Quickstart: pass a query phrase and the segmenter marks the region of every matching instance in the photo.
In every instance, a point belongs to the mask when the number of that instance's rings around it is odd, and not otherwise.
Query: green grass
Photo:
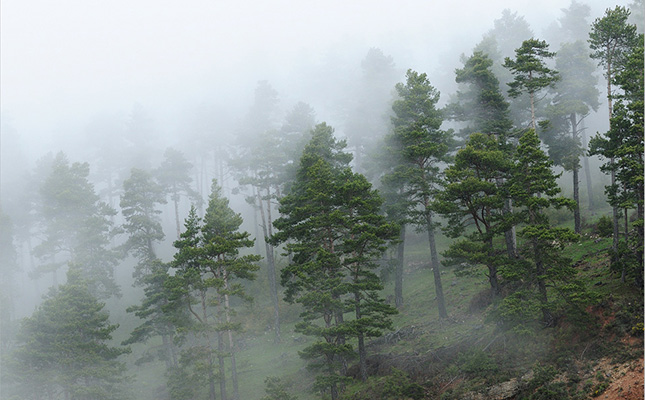
[[[456,276],[454,269],[442,267],[441,276],[449,318],[442,320],[438,316],[433,274],[430,268],[427,234],[410,232],[406,244],[406,267],[404,277],[404,305],[392,319],[395,330],[414,326],[415,334],[390,344],[370,349],[370,354],[380,353],[393,356],[411,354],[420,357],[432,354],[440,349],[456,349],[468,352],[497,348],[497,353],[491,355],[501,368],[496,377],[506,379],[530,368],[538,360],[547,354],[556,335],[550,330],[544,330],[538,337],[525,341],[504,335],[501,340],[494,322],[487,321],[487,303],[472,307],[475,298],[490,288],[483,266],[467,276]],[[294,332],[294,326],[298,319],[299,307],[281,303],[281,311],[283,318],[281,343],[274,343],[272,330],[266,328],[271,322],[271,310],[266,280],[261,275],[248,291],[256,297],[255,305],[240,310],[239,318],[244,318],[245,334],[245,346],[237,355],[240,398],[252,400],[264,397],[265,377],[278,376],[300,400],[320,399],[319,395],[310,391],[314,377],[297,353],[312,340]],[[609,272],[606,251],[612,240],[582,235],[580,242],[565,247],[564,254],[572,259],[587,286],[601,297],[632,298],[635,294],[613,274]],[[136,383],[144,387],[137,391],[137,397],[143,400],[154,399],[154,387],[164,383],[158,381],[166,369],[160,362],[146,367],[134,368],[137,372]],[[451,380],[453,373],[463,377],[457,358],[461,354],[454,354],[455,359],[446,361],[445,368],[436,379]],[[495,376],[484,376],[463,385],[475,388],[494,382]],[[437,234],[437,244],[440,252],[447,248],[449,239]],[[394,283],[388,280],[383,291],[383,298],[394,294]],[[366,393],[366,386],[355,382],[347,392]],[[371,385],[382,385],[382,377],[371,377]],[[231,387],[229,372],[227,384],[229,392]],[[462,359],[468,359],[468,353],[464,353]],[[463,347],[465,343],[472,347]]]

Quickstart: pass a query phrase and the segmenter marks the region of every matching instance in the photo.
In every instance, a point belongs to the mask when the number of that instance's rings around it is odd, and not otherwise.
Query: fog
[[[459,66],[459,55],[470,51],[506,7],[524,17],[539,38],[545,26],[559,18],[560,9],[569,5],[567,1],[502,1],[490,2],[456,1],[449,6],[429,1],[391,2],[345,1],[307,2],[286,1],[264,2],[147,2],[21,1],[5,0],[2,4],[1,71],[2,95],[3,152],[13,154],[17,149],[33,160],[49,150],[66,149],[78,144],[77,136],[92,119],[101,115],[126,116],[135,103],[141,103],[155,123],[156,130],[171,143],[184,130],[187,117],[200,105],[234,116],[250,104],[257,80],[268,80],[278,92],[283,108],[299,100],[312,104],[319,118],[334,125],[333,100],[321,98],[320,92],[351,84],[367,50],[375,46],[392,57],[401,74],[409,68],[428,73],[432,83],[445,95],[454,87],[454,68]],[[600,16],[606,7],[626,2],[592,1],[592,18]]]
[[[102,167],[115,161],[103,159],[121,153],[137,158],[123,161],[124,166],[158,167],[167,146],[183,151],[197,168],[204,162],[212,175],[223,179],[224,189],[236,211],[245,213],[244,229],[255,232],[251,215],[241,196],[235,196],[235,181],[218,169],[216,160],[203,161],[205,152],[234,142],[247,123],[258,83],[265,81],[277,92],[278,104],[273,123],[277,126],[298,101],[309,104],[315,112],[316,121],[330,124],[338,137],[346,137],[348,112],[360,87],[361,63],[370,49],[378,49],[392,59],[400,82],[409,68],[427,74],[430,81],[441,93],[442,107],[456,91],[455,69],[462,67],[462,55],[468,56],[506,9],[524,18],[537,38],[548,40],[550,26],[562,16],[561,9],[569,7],[570,0],[493,0],[489,1],[459,0],[448,2],[417,0],[398,2],[356,0],[298,1],[221,0],[161,1],[2,0],[0,18],[0,210],[11,216],[26,205],[25,193],[37,193],[37,188],[26,189],[25,177],[37,167],[37,160],[63,151],[71,162],[88,162],[98,194],[118,210],[118,195],[107,194]],[[17,277],[22,292],[12,318],[28,317],[52,282],[50,276],[32,282],[24,269]],[[170,201],[162,210],[167,245],[161,252],[164,259],[172,259],[170,242],[175,239],[173,210]],[[602,88],[599,111],[588,118],[589,135],[607,128],[606,98]],[[629,0],[584,0],[591,9],[590,22],[615,5],[628,6]],[[205,199],[208,192],[209,176],[197,177],[195,187]],[[119,268],[118,276],[127,291],[132,270]],[[27,250],[22,239],[18,251],[21,266],[29,265]],[[179,205],[182,220],[190,205],[186,200]],[[604,83],[598,70],[599,88]],[[597,172],[598,160],[591,160]],[[568,186],[570,177],[561,179]],[[127,136],[136,130],[138,137]]]

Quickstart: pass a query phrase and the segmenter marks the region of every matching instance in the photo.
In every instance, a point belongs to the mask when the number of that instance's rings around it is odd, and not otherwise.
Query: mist
[[[454,74],[507,9],[526,21],[536,38],[551,40],[550,31],[571,2],[562,0],[524,1],[495,0],[487,2],[469,0],[385,2],[327,0],[313,2],[288,0],[264,1],[158,1],[2,0],[0,19],[0,208],[29,239],[14,239],[19,269],[13,278],[18,298],[11,306],[11,320],[16,321],[33,314],[52,285],[50,275],[34,276],[33,270],[40,261],[30,251],[43,240],[43,231],[35,226],[35,213],[29,210],[39,193],[35,183],[42,182],[53,159],[62,151],[71,163],[89,163],[89,179],[99,198],[118,212],[109,220],[117,226],[124,221],[119,205],[123,182],[134,167],[149,171],[160,168],[167,148],[179,150],[191,165],[192,188],[202,201],[199,212],[203,215],[213,177],[217,180],[232,209],[244,217],[241,228],[256,238],[255,251],[264,243],[253,209],[229,162],[239,156],[235,147],[252,136],[253,129],[281,130],[287,115],[301,102],[311,106],[316,123],[324,122],[333,127],[335,138],[351,141],[352,113],[356,113],[358,99],[371,93],[363,80],[365,55],[375,49],[392,62],[392,73],[380,95],[377,113],[368,117],[382,121],[383,134],[391,129],[389,122],[395,83],[404,81],[407,69],[425,73],[441,94],[438,106],[446,106],[458,90]],[[195,200],[184,194],[175,207],[171,200],[159,207],[165,238],[157,247],[160,259],[171,260],[174,252],[176,210],[182,225]],[[143,296],[141,288],[131,288],[135,259],[130,255],[115,266],[115,276],[125,295],[107,300],[112,315],[134,324],[123,310]],[[588,138],[609,128],[602,70],[597,69],[600,107],[585,120]],[[259,88],[266,84],[275,91],[276,103],[264,126],[252,119]],[[627,7],[631,1],[587,0],[590,22],[617,5]],[[602,187],[610,179],[599,171],[600,159],[594,156],[591,161],[598,204],[605,201]],[[572,192],[570,175],[566,171],[558,181],[567,197]],[[252,283],[254,290],[261,291],[267,280]],[[123,243],[123,236],[111,238],[114,247]],[[444,127],[458,128],[460,124],[445,120]],[[266,295],[257,307],[269,308]],[[120,339],[128,335],[123,327],[116,334]],[[418,235],[408,232],[413,241],[420,241]],[[507,92],[506,82],[500,82],[501,91]],[[560,43],[550,42],[554,52]]]

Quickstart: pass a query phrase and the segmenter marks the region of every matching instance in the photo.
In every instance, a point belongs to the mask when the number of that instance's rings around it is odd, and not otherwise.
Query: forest
[[[3,145],[3,176],[0,202],[0,400],[184,400],[553,399],[643,399],[644,261],[643,1],[607,6],[597,18],[586,3],[571,0],[539,38],[523,16],[506,8],[470,50],[461,48],[460,65],[449,72],[455,91],[441,94],[431,73],[396,65],[393,57],[375,46],[362,53],[358,77],[325,122],[307,101],[295,101],[283,109],[278,91],[269,80],[258,80],[244,110],[230,126],[213,126],[220,110],[200,110],[188,134],[168,147],[143,104],[134,104],[123,123],[107,118],[94,118],[83,128],[88,140],[77,148],[51,148],[24,169],[5,170],[18,157]],[[3,141],[19,132],[3,123]]]

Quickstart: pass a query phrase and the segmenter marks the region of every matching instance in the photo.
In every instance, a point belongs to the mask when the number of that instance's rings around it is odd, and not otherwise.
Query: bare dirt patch
[[[598,398],[600,399],[615,400],[619,399],[630,400],[644,400],[644,360],[642,356],[640,359],[610,367],[607,373],[611,375],[611,382],[608,387]]]

